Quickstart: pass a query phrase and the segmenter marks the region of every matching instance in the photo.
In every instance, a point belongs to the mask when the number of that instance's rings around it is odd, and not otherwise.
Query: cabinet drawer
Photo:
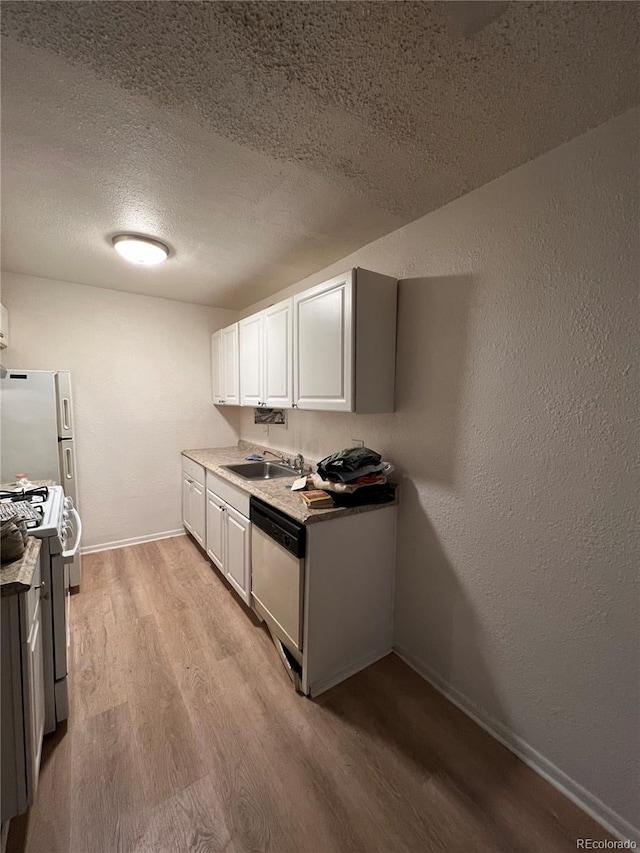
[[[248,518],[250,514],[249,507],[250,503],[250,495],[210,471],[206,471],[206,487],[223,500],[243,515]]]
[[[205,481],[205,470],[203,466],[183,455],[182,460],[182,469],[185,474],[197,481],[204,487]]]

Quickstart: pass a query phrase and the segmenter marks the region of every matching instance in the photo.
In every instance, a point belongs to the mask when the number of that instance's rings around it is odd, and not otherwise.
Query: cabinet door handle
[[[292,403],[292,408],[296,408],[298,407],[296,403]]]
[[[46,583],[47,582],[43,581],[41,583],[35,586],[35,589],[40,589],[42,590],[41,595],[41,597],[47,599],[49,598],[49,594],[46,590]]]

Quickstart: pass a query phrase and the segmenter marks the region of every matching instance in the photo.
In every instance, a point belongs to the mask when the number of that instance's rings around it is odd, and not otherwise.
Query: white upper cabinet
[[[394,412],[397,299],[397,279],[356,268],[243,319],[212,336],[212,378],[214,403],[255,407],[292,408],[363,413]]]
[[[240,374],[241,405],[245,406],[260,407],[265,405],[263,356],[264,352],[264,313],[260,312],[239,321],[239,352]]]
[[[238,331],[238,322],[211,335],[212,376],[212,392],[214,404],[239,405],[240,401],[239,386]]]
[[[240,405],[238,342],[238,324],[235,323],[230,326],[222,329],[222,349],[224,369],[224,385],[225,403],[228,405]]]
[[[353,271],[343,275],[294,296],[294,400],[298,408],[339,411],[352,411],[353,314],[353,300],[354,280]]]
[[[212,335],[211,340],[212,385],[212,394],[214,404],[221,404],[224,402],[223,381],[222,344],[222,333],[219,331]]]
[[[9,323],[8,312],[6,308],[0,304],[0,349],[9,346]]]
[[[288,299],[269,307],[263,312],[264,342],[264,397],[266,406],[276,408],[292,407],[293,399],[293,299]]]
[[[293,406],[298,408],[361,413],[394,412],[397,299],[397,280],[388,276],[357,268],[293,297],[294,313],[293,331],[294,397]]]

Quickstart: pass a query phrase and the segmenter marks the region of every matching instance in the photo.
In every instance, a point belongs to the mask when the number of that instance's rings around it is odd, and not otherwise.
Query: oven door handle
[[[74,519],[77,533],[74,545],[71,549],[65,550],[62,552],[62,556],[65,561],[69,561],[73,559],[78,551],[80,544],[82,533],[82,521],[75,507],[71,507],[69,511],[72,515]]]

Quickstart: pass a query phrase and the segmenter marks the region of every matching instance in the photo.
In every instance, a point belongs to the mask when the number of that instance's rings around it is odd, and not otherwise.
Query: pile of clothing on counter
[[[356,506],[377,503],[385,503],[394,500],[395,487],[387,481],[394,469],[392,464],[382,459],[381,455],[366,447],[356,447],[342,450],[324,458],[317,464],[317,472],[310,477],[313,487],[330,493],[336,506]]]

